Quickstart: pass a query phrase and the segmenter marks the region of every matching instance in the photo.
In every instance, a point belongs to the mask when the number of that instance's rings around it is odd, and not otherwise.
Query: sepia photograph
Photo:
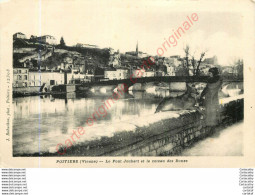
[[[158,17],[148,18],[144,17],[144,13],[126,10],[122,15],[128,15],[128,17],[110,19],[111,15],[106,8],[105,18],[98,21],[93,17],[81,20],[79,25],[95,23],[100,26],[104,36],[100,36],[96,29],[88,28],[80,38],[59,29],[45,29],[45,34],[28,34],[21,30],[13,35],[13,105],[14,109],[13,128],[13,156],[20,156],[127,156],[155,156],[178,155],[218,155],[242,155],[242,142],[238,138],[242,136],[243,126],[243,61],[239,41],[242,37],[242,18],[240,14],[219,13],[215,14],[207,13],[160,13]],[[118,47],[112,44],[105,45],[99,43],[117,36],[122,40],[129,39],[129,43]],[[117,29],[120,22],[126,23],[129,28],[112,32],[112,29]],[[70,23],[68,27],[74,30],[77,26]],[[162,40],[159,45],[153,39]],[[218,44],[220,40],[224,40],[223,45]],[[159,37],[158,28],[163,36]],[[142,37],[143,33],[147,34],[146,38]],[[228,147],[222,151],[223,147]]]
[[[8,39],[1,36],[2,44],[7,45],[6,51],[10,64],[9,68],[1,66],[7,96],[3,97],[7,107],[4,111],[6,115],[4,135],[3,139],[10,145],[11,155],[10,159],[24,160],[40,158],[54,160],[56,164],[66,160],[83,159],[108,163],[104,159],[100,160],[94,157],[114,157],[119,162],[135,163],[139,157],[152,157],[163,162],[179,161],[184,163],[193,158],[207,157],[211,159],[219,157],[242,158],[247,154],[247,145],[251,141],[245,138],[248,131],[245,121],[245,112],[244,95],[248,89],[245,85],[245,66],[253,69],[250,61],[245,59],[249,54],[246,39],[247,20],[244,16],[245,9],[238,10],[238,3],[231,5],[233,10],[227,10],[225,3],[219,4],[218,10],[211,11],[209,3],[200,4],[190,3],[191,7],[185,5],[166,1],[101,1],[25,1],[18,12],[17,10],[22,3],[17,1],[6,2],[3,14],[12,9],[9,22],[1,20],[2,26],[6,26],[2,32],[8,32]]]

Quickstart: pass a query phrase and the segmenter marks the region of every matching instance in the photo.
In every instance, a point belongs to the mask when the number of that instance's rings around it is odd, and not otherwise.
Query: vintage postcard
[[[254,68],[255,3],[249,0],[238,1],[130,1],[112,0],[108,1],[54,0],[8,0],[0,2],[0,40],[1,110],[0,163],[1,167],[255,167],[254,89]]]

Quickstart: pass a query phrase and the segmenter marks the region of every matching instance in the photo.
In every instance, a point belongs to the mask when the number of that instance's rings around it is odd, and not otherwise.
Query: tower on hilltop
[[[136,49],[136,55],[137,57],[139,53],[138,48],[138,42],[137,40]]]

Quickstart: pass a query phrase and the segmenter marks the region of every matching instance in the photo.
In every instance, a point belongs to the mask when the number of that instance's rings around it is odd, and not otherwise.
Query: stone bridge
[[[132,78],[120,80],[113,80],[96,82],[90,83],[93,85],[116,85],[120,84],[125,83],[128,85],[132,85],[136,83],[140,83],[159,82],[163,82],[167,83],[174,82],[206,82],[208,78],[207,76],[200,77],[182,76],[167,76],[161,77],[163,76],[160,76],[156,77],[150,77]]]
[[[99,90],[102,88],[107,88],[107,90],[111,91],[119,85],[124,83],[128,86],[134,86],[133,90],[139,90],[143,91],[147,87],[149,83],[154,83],[154,84],[158,83],[162,83],[169,84],[169,89],[173,89],[174,90],[176,89],[175,84],[180,85],[182,85],[180,90],[182,90],[185,85],[185,83],[192,83],[197,82],[206,83],[209,77],[205,76],[200,77],[186,76],[166,76],[164,77],[147,77],[128,79],[118,80],[100,81],[96,82],[84,83],[80,85],[76,85],[76,90],[78,91],[87,90],[93,88],[97,90]],[[223,79],[223,87],[230,83],[239,83],[244,81],[240,79],[239,79]]]

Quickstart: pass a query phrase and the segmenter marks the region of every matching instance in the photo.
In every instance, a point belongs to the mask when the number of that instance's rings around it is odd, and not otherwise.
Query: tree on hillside
[[[61,37],[60,42],[60,46],[62,47],[66,46],[65,42],[63,37]]]
[[[184,49],[185,55],[183,63],[183,70],[185,73],[183,74],[190,76],[190,73],[191,71],[194,76],[200,76],[200,67],[201,63],[203,60],[207,51],[204,51],[200,53],[199,58],[197,61],[195,58],[195,51],[193,55],[191,53],[189,45],[185,45],[187,46]]]

